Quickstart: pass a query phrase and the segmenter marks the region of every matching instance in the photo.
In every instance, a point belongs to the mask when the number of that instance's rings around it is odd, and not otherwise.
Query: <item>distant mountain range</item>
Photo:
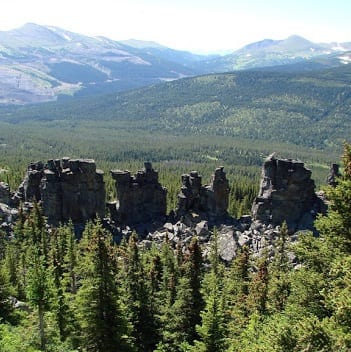
[[[62,97],[100,94],[121,91],[200,74],[249,69],[267,69],[287,71],[310,70],[326,67],[334,67],[351,62],[351,43],[316,44],[297,36],[292,36],[284,40],[265,40],[250,44],[226,56],[202,56],[187,52],[174,50],[155,43],[136,40],[116,41],[103,37],[89,37],[52,26],[42,26],[29,23],[18,29],[0,32],[0,104],[22,104],[52,101]]]
[[[202,68],[208,71],[223,72],[246,69],[254,69],[266,67],[289,65],[293,71],[299,68],[302,70],[311,69],[315,69],[338,66],[343,63],[347,63],[351,62],[351,42],[338,44],[340,43],[317,44],[309,41],[299,36],[294,35],[282,40],[275,40],[267,39],[250,44],[226,56],[216,58],[203,62]],[[288,68],[280,68],[285,71]]]

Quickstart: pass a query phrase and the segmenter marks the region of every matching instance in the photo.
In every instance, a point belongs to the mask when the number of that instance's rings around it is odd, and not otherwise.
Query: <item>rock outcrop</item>
[[[290,159],[278,159],[272,154],[265,160],[262,172],[262,178],[260,186],[259,194],[254,203],[252,209],[252,215],[254,220],[260,221],[266,224],[270,223],[274,225],[280,224],[285,220],[291,228],[302,222],[314,222],[311,218],[311,214],[317,211],[319,201],[315,193],[315,184],[311,177],[311,171],[305,167],[303,162]]]
[[[200,215],[200,218],[205,218],[214,221],[223,218],[227,216],[227,210],[229,202],[229,183],[223,170],[223,167],[218,167],[212,177],[210,185],[202,185],[202,178],[197,171],[193,171],[188,174],[182,174],[182,186],[179,194],[178,195],[178,205],[176,211],[176,217],[180,218],[185,216],[190,213],[195,213]]]
[[[158,172],[152,168],[151,162],[145,162],[144,169],[139,171],[133,176],[129,171],[111,170],[111,174],[116,183],[117,201],[109,204],[111,215],[114,220],[122,224],[134,224],[151,222],[165,217],[167,209],[167,199],[166,201],[167,190],[158,182]]]
[[[192,236],[197,236],[205,254],[210,252],[210,241],[213,235],[212,228],[216,225],[219,254],[224,261],[229,262],[235,257],[238,249],[244,246],[249,248],[256,256],[274,252],[274,244],[280,233],[280,226],[283,221],[287,222],[290,235],[288,241],[296,241],[298,237],[298,230],[314,230],[313,223],[317,213],[326,211],[326,204],[321,195],[315,194],[315,185],[310,172],[301,161],[277,158],[272,154],[264,162],[259,193],[252,207],[252,215],[243,216],[238,220],[229,216],[227,212],[229,200],[229,184],[222,166],[216,169],[209,185],[202,185],[202,177],[195,171],[182,175],[182,186],[178,196],[178,206],[167,218],[166,213],[166,200],[167,190],[159,183],[158,172],[153,169],[151,163],[146,162],[144,168],[132,176],[129,171],[112,170],[111,174],[116,183],[117,201],[108,204],[111,218],[105,218],[103,224],[111,233],[116,243],[128,237],[135,229],[140,236],[141,244],[149,248],[151,244],[160,245],[167,240],[174,248],[191,243]],[[14,196],[6,183],[0,182],[0,230],[11,235],[12,226],[18,214],[15,203],[20,199],[29,210],[33,201],[40,202],[49,224],[56,226],[61,222],[72,220],[75,225],[83,224],[89,219],[105,216],[105,190],[102,170],[97,170],[94,160],[64,158],[60,160],[49,160],[46,165],[40,162],[30,164],[22,184]],[[334,163],[327,181],[331,186],[337,181],[338,169]],[[291,262],[297,259],[292,255]]]
[[[341,174],[339,170],[339,165],[334,163],[331,165],[329,173],[327,177],[327,184],[333,187],[336,187],[337,183],[337,178],[341,176]]]
[[[21,200],[27,202],[37,201],[38,203],[41,199],[40,188],[41,180],[43,176],[44,168],[44,164],[40,161],[38,162],[32,163],[28,166],[26,174],[22,183],[21,184],[17,193]]]
[[[30,164],[23,182],[20,187],[17,195],[23,201],[29,202],[34,201],[41,202],[44,215],[48,218],[48,223],[54,225],[71,220],[76,224],[83,223],[98,216],[103,217],[105,213],[105,190],[102,170],[97,170],[94,160],[90,159],[76,159],[62,158],[64,159],[49,160],[46,165],[40,162]]]
[[[9,204],[10,200],[10,188],[8,184],[4,182],[0,182],[0,203]]]

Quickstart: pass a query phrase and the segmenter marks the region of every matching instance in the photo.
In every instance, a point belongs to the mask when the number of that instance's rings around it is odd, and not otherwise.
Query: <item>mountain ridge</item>
[[[268,39],[250,44],[226,56],[203,56],[184,51],[175,50],[156,43],[136,40],[117,41],[104,37],[90,37],[53,26],[43,26],[32,23],[28,23],[19,28],[0,32],[0,104],[24,104],[55,100],[61,96],[91,95],[122,91],[155,84],[162,82],[209,73],[216,73],[247,69],[260,69],[274,66],[278,69],[289,70],[287,65],[296,64],[294,71],[308,62],[301,70],[309,70],[322,67],[337,66],[351,61],[351,43],[316,44],[296,35],[291,36],[284,40],[276,40]],[[319,57],[323,57],[324,63],[320,63]],[[340,53],[341,59],[334,53]],[[313,62],[317,58],[319,62]]]

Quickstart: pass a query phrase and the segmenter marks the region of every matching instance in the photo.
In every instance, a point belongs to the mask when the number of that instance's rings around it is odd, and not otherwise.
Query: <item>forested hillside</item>
[[[24,107],[9,107],[0,109],[0,143],[1,169],[6,170],[0,173],[1,180],[8,181],[13,189],[19,185],[28,162],[66,156],[81,158],[94,158],[99,168],[104,170],[108,185],[112,185],[108,171],[113,168],[130,169],[133,173],[149,159],[160,172],[162,182],[169,190],[169,208],[174,207],[176,193],[179,188],[181,172],[197,170],[208,180],[215,167],[223,165],[232,184],[249,183],[257,188],[262,160],[272,152],[278,152],[282,157],[302,159],[311,168],[318,185],[324,184],[330,163],[338,160],[341,144],[350,136],[351,66],[344,66],[339,68],[310,73],[240,72],[202,76],[170,82],[148,88],[115,95],[99,96]]]
[[[2,121],[16,124],[36,120],[55,123],[56,127],[89,120],[102,125],[113,124],[118,128],[126,129],[141,125],[144,130],[168,132],[172,134],[195,135],[209,134],[269,141],[285,142],[317,148],[338,147],[346,139],[350,131],[351,67],[347,65],[343,67],[310,73],[296,73],[292,74],[275,72],[240,72],[202,76],[180,80],[120,94],[30,107],[1,109]]]

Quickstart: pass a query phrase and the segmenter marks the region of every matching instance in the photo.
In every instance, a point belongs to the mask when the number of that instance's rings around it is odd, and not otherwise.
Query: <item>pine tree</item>
[[[225,351],[226,345],[227,328],[225,322],[225,300],[223,284],[224,268],[219,262],[217,232],[214,228],[214,232],[211,251],[211,270],[205,277],[203,286],[205,299],[205,307],[201,313],[201,325],[197,325],[197,331],[199,335],[199,339],[195,341],[194,345],[191,349],[191,351],[212,352],[218,352]]]
[[[183,276],[187,278],[189,282],[190,288],[190,299],[186,302],[189,306],[189,313],[186,315],[188,323],[188,327],[186,327],[189,338],[188,337],[188,342],[193,343],[191,342],[198,338],[198,335],[196,331],[196,325],[199,325],[201,321],[200,313],[204,307],[204,303],[201,291],[201,287],[203,275],[203,264],[202,253],[198,241],[197,237],[193,237],[193,238],[188,248],[189,252],[185,259],[183,267],[184,272]]]
[[[26,239],[25,242],[28,247],[29,260],[24,257],[23,268],[25,272],[25,277],[26,283],[25,287],[27,297],[30,303],[38,309],[39,333],[41,350],[45,350],[46,346],[45,325],[45,312],[50,308],[53,291],[52,276],[49,266],[48,253],[49,249],[48,242],[48,233],[46,229],[45,221],[40,208],[38,204],[34,202],[34,206],[29,217],[25,222],[23,226],[23,230]]]
[[[351,330],[350,308],[351,302],[350,298],[351,290],[351,185],[351,144],[344,144],[344,152],[342,157],[343,165],[343,175],[339,178],[335,188],[329,187],[326,190],[327,197],[330,202],[327,215],[318,218],[315,224],[320,233],[320,242],[323,242],[326,254],[321,257],[325,259],[320,267],[324,284],[323,290],[320,290],[325,311],[323,325],[318,321],[320,334],[313,340],[314,344],[324,342],[325,349],[346,351],[351,349],[351,339],[350,328]],[[333,347],[328,346],[330,337],[332,341]],[[311,336],[313,332],[305,338],[311,340]],[[328,329],[328,336],[326,336],[325,325]]]
[[[334,250],[340,250],[351,255],[351,173],[351,144],[345,144],[342,159],[344,166],[343,175],[338,180],[337,187],[328,187],[326,190],[326,194],[329,201],[330,202],[327,215],[318,219],[316,226],[318,230],[327,240],[331,242],[330,246],[334,246]]]
[[[65,279],[67,288],[67,290],[73,294],[77,293],[77,277],[78,255],[78,247],[72,223],[70,223],[62,228],[66,242],[67,249],[64,258],[63,257],[65,270],[64,275]]]
[[[160,341],[157,347],[157,351],[165,351],[169,350],[169,344],[172,344],[174,331],[170,325],[173,314],[173,306],[175,302],[177,294],[177,288],[179,280],[179,272],[178,263],[179,255],[176,256],[169,243],[168,239],[167,237],[162,245],[160,255],[162,270],[161,280],[159,293],[157,295],[157,303],[159,307],[158,316],[158,320]]]
[[[196,237],[194,237],[188,247],[188,253],[181,259],[178,251],[176,255],[178,259],[177,262],[181,265],[180,270],[180,276],[177,284],[175,301],[172,305],[168,315],[163,336],[163,341],[168,350],[179,351],[182,344],[191,344],[198,336],[195,326],[201,323],[201,318],[200,313],[204,306],[202,295],[200,291],[201,287],[202,273],[202,254]]]
[[[226,320],[228,327],[231,344],[235,344],[237,342],[238,338],[249,322],[249,313],[247,300],[249,291],[250,281],[250,254],[248,246],[244,246],[238,251],[237,255],[233,261],[227,275],[225,288],[226,302]]]
[[[11,290],[10,281],[2,262],[0,260],[0,323],[6,322],[10,320],[11,320],[11,315],[13,311],[13,309],[12,305],[10,301],[10,297],[12,293]]]
[[[67,241],[66,227],[62,226],[54,231],[51,236],[51,248],[50,255],[51,263],[50,267],[52,268],[53,276],[54,293],[53,306],[54,313],[61,341],[64,341],[70,334],[72,327],[73,312],[70,309],[67,299],[64,280],[65,267],[64,258],[67,251]]]
[[[268,261],[265,255],[259,259],[257,272],[256,272],[251,281],[249,289],[249,293],[247,301],[248,303],[248,307],[251,313],[257,312],[260,316],[267,313],[268,289]]]
[[[41,350],[46,350],[45,321],[45,313],[50,307],[53,291],[52,278],[51,273],[47,266],[47,262],[45,257],[37,247],[31,246],[31,253],[29,261],[29,267],[27,277],[27,297],[30,303],[38,309],[38,313],[40,344]]]
[[[150,313],[152,317],[152,324],[154,328],[153,334],[156,345],[160,341],[161,337],[161,326],[160,319],[161,313],[160,298],[160,294],[162,283],[162,264],[158,248],[152,248],[149,252],[150,255],[149,260],[152,262],[148,271],[149,296],[150,304]]]
[[[289,274],[290,272],[291,266],[289,262],[287,251],[288,242],[288,228],[286,222],[284,222],[281,227],[278,238],[275,242],[275,253],[274,258],[272,262],[269,266],[269,285],[268,296],[269,304],[272,310],[276,312],[281,312],[285,308],[290,292],[290,286],[291,286]]]
[[[137,237],[135,232],[133,232],[129,239],[124,265],[123,286],[125,287],[124,296],[125,306],[126,304],[129,314],[129,321],[132,325],[133,329],[132,333],[136,346],[139,351],[153,351],[157,342],[157,332],[151,309],[151,301],[150,292],[147,285],[143,262],[142,262],[137,244]]]
[[[88,351],[100,352],[125,351],[130,351],[131,349],[126,336],[127,328],[123,314],[118,301],[118,292],[116,280],[116,263],[111,239],[102,228],[100,222],[96,225],[88,225],[87,233],[83,233],[83,237],[87,236],[88,240],[84,245],[85,254],[81,259],[81,286],[76,296],[76,303],[78,316],[81,327],[84,348]]]

